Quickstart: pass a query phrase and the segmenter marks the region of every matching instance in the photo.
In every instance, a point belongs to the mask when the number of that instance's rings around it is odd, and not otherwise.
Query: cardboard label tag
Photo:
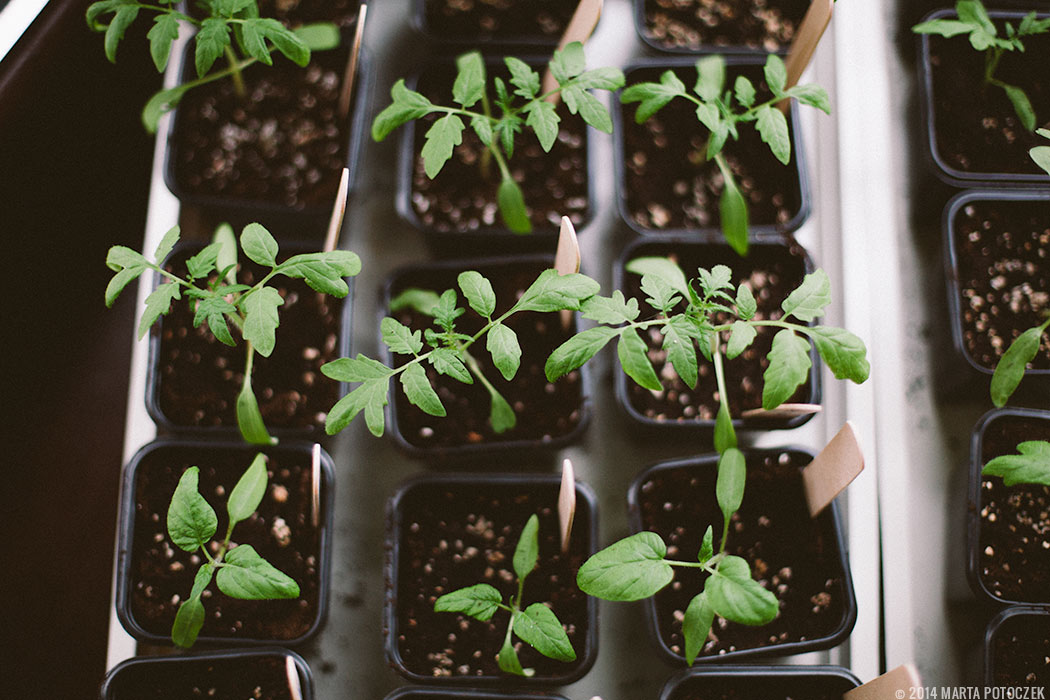
[[[326,235],[324,246],[324,251],[329,252],[334,251],[337,247],[344,217],[346,208],[348,192],[349,169],[345,167],[342,170],[341,177],[328,228]]]
[[[864,458],[861,448],[851,424],[847,421],[837,434],[833,437],[825,447],[802,472],[803,483],[811,517],[815,517],[821,512],[860,474],[864,467]]]
[[[298,670],[294,659],[290,656],[286,656],[286,673],[288,682],[289,690],[292,700],[303,700],[302,690]]]
[[[913,688],[921,688],[922,683],[916,668],[911,664],[904,664],[863,685],[846,692],[843,696],[843,700],[896,700],[914,697]]]
[[[360,6],[355,29],[355,34],[344,75],[342,89],[337,107],[339,116],[345,120],[349,115],[350,104],[356,79],[357,69],[363,38],[363,34],[367,12],[367,3],[363,2]]]
[[[574,469],[570,459],[564,459],[562,477],[558,500],[558,509],[561,532],[561,546],[563,554],[568,552],[576,505],[576,497]]]
[[[593,32],[599,20],[603,5],[603,0],[580,0],[578,5],[560,40],[557,49],[562,50],[568,44],[577,41],[585,44]],[[545,94],[557,88],[558,84],[549,69],[544,72],[540,95]],[[559,94],[548,96],[547,101],[556,105],[560,98]]]
[[[312,448],[312,471],[311,478],[312,492],[311,515],[311,523],[315,529],[319,526],[320,509],[321,465],[320,453],[321,447],[319,443],[315,443]]]
[[[802,74],[809,63],[821,38],[830,22],[834,4],[834,0],[813,0],[807,11],[792,43],[786,60],[787,78],[785,89],[789,89],[797,84]],[[777,106],[786,114],[790,105],[790,99],[784,99]]]
[[[788,419],[804,415],[820,413],[822,409],[821,405],[814,404],[792,403],[786,403],[770,410],[760,408],[743,411],[741,415],[745,418],[757,418]]]
[[[565,275],[579,272],[581,261],[581,256],[575,229],[568,217],[562,216],[558,242],[556,251],[554,267],[560,275]]]

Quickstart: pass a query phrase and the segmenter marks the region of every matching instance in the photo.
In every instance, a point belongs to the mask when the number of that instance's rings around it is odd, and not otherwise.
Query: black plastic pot
[[[468,145],[478,152],[483,148],[468,124],[463,133],[464,144],[459,146],[434,181],[424,174],[419,156],[431,119],[425,118],[401,127],[396,208],[401,217],[424,234],[428,246],[437,254],[445,257],[518,252],[542,252],[555,250],[561,215],[568,216],[580,233],[593,217],[595,192],[590,153],[591,130],[579,116],[571,116],[563,104],[558,111],[562,118],[560,135],[549,153],[544,153],[534,134],[525,133],[517,139],[514,157],[507,162],[511,172],[519,176],[522,169],[528,171],[516,179],[524,191],[525,206],[534,207],[539,196],[546,196],[553,186],[571,185],[576,191],[553,197],[548,218],[541,222],[533,220],[533,231],[528,234],[515,234],[504,225],[495,203],[500,171],[492,161],[488,179],[482,179],[479,164],[461,161]],[[452,57],[434,57],[424,72],[407,80],[408,87],[431,97],[435,104],[450,104],[455,65]],[[480,215],[455,213],[455,217],[469,216],[457,222],[450,213],[448,222],[428,222],[422,207],[439,209],[452,203],[431,204],[417,188],[417,182],[453,190],[456,205],[483,206]],[[571,182],[550,183],[543,178],[551,175],[542,168],[549,163],[567,164],[555,174],[568,173]],[[503,60],[489,57],[486,61],[487,76],[501,75],[508,79]],[[549,56],[517,56],[539,71],[550,60]]]
[[[971,444],[968,515],[968,551],[967,572],[971,587],[981,600],[998,604],[1050,604],[1050,554],[1043,546],[1045,534],[1041,532],[1038,521],[1050,503],[1050,487],[1020,484],[1007,488],[999,477],[982,478],[981,472],[985,463],[998,456],[1017,453],[1016,444],[1029,440],[1050,440],[1050,411],[1018,408],[1006,408],[988,411],[974,428]],[[1040,575],[1035,570],[1041,563],[1043,571]]]
[[[215,494],[220,485],[227,495],[259,451],[269,456],[270,482],[257,515],[235,527],[232,542],[252,545],[266,560],[299,582],[302,596],[294,600],[239,601],[214,592],[203,600],[207,617],[197,641],[202,645],[296,645],[312,637],[323,623],[328,605],[334,494],[334,474],[331,458],[321,450],[321,493],[317,528],[311,524],[312,444],[291,442],[263,448],[242,443],[160,440],[144,445],[125,468],[122,481],[118,543],[116,606],[118,618],[129,634],[141,641],[170,645],[170,630],[176,609],[171,599],[188,596],[200,559],[171,545],[164,525],[168,504],[183,471],[190,466],[200,467],[200,491],[213,507],[220,520],[216,538],[222,537],[226,527],[226,499]],[[292,547],[297,538],[305,539],[304,552]],[[243,623],[254,619],[257,631]],[[290,529],[285,532],[277,519]],[[216,613],[225,614],[228,624]]]
[[[697,15],[701,12],[713,13],[698,1],[691,6],[682,7],[683,3],[654,0],[634,0],[634,22],[639,37],[652,48],[661,52],[694,54],[715,51],[728,54],[776,52],[786,54],[794,33],[769,32],[769,24],[775,21],[772,17],[766,23],[766,32],[762,35],[768,40],[758,41],[756,36],[749,43],[729,38],[726,34],[738,35],[746,30],[724,32],[713,40],[702,44],[703,33],[709,35],[719,31],[706,25]],[[764,4],[766,9],[780,12],[798,29],[809,5],[808,0],[771,0]],[[727,8],[737,10],[742,16],[746,11],[745,2],[723,3]],[[655,20],[657,15],[672,20],[665,26],[659,26]],[[738,17],[737,26],[742,21]],[[751,15],[748,20],[756,19]]]
[[[850,672],[844,668],[832,666],[767,666],[750,665],[742,666],[699,667],[681,672],[670,679],[661,691],[660,700],[687,700],[747,697],[760,697],[766,700],[839,700],[845,692],[860,685],[860,681]]]
[[[478,381],[469,386],[427,370],[449,414],[443,418],[428,416],[409,402],[399,386],[395,386],[386,409],[387,421],[398,447],[413,456],[439,459],[490,455],[496,451],[506,455],[537,450],[551,451],[578,440],[591,420],[590,377],[586,367],[552,384],[546,381],[543,365],[552,351],[576,332],[578,320],[574,313],[568,330],[561,326],[561,314],[528,312],[512,316],[507,323],[518,335],[523,352],[520,369],[514,379],[507,382],[492,365],[488,352],[481,345],[474,355],[486,376],[513,407],[520,402],[526,409],[516,409],[519,425],[504,433],[496,435],[488,420],[490,402],[487,392]],[[431,320],[419,314],[392,314],[388,311],[391,299],[407,288],[422,288],[440,293],[454,288],[466,313],[457,320],[457,328],[472,335],[484,322],[466,303],[456,282],[459,272],[477,270],[493,283],[497,298],[496,317],[516,302],[515,291],[523,291],[542,271],[553,266],[552,257],[538,255],[438,262],[401,268],[388,279],[382,292],[379,319],[392,315],[415,330],[434,327]],[[392,367],[396,357],[381,342],[384,362]]]
[[[101,685],[100,700],[140,700],[145,697],[179,699],[189,697],[195,692],[205,697],[249,697],[260,686],[264,695],[258,697],[273,697],[269,693],[284,691],[279,697],[295,697],[304,700],[313,700],[313,676],[307,663],[297,653],[277,648],[260,648],[217,651],[172,656],[136,657],[123,661],[108,672]],[[295,681],[301,694],[295,696],[288,690]],[[211,689],[199,688],[204,684],[215,684]],[[296,681],[291,680],[288,673],[294,673]],[[279,686],[281,679],[286,683],[283,687]]]
[[[726,646],[708,650],[696,659],[696,664],[747,661],[825,649],[838,645],[848,637],[856,621],[857,607],[841,520],[835,503],[812,520],[809,516],[798,470],[812,459],[812,453],[800,448],[744,450],[748,463],[748,486],[730,534],[728,551],[743,556],[781,601],[779,616],[767,626],[755,628],[729,623],[725,629],[717,619],[713,631]],[[687,560],[694,558],[708,524],[715,530],[715,551],[719,550],[722,518],[715,496],[718,454],[654,464],[635,478],[628,491],[628,516],[632,532],[655,531],[669,544],[670,557]],[[663,658],[679,666],[686,661],[680,651],[681,621],[673,622],[678,607],[683,613],[689,601],[699,590],[702,575],[695,570],[676,570],[674,583],[645,601],[650,633]],[[735,638],[749,634],[763,646],[742,646],[725,641],[731,634]],[[814,569],[799,568],[803,558],[813,558]],[[790,606],[795,620],[784,621]],[[761,529],[763,540],[748,534]],[[805,629],[791,629],[790,624],[805,624]],[[759,573],[758,566],[767,567],[768,576]]]
[[[437,10],[432,16],[425,8],[429,0],[412,0],[413,25],[431,41],[439,45],[500,50],[504,48],[544,47],[556,48],[577,4],[574,0],[511,0],[505,3],[506,8],[482,2],[472,4],[458,15],[453,15],[444,21],[440,21]],[[483,15],[475,20],[477,24],[463,16],[464,13],[477,12]],[[536,12],[515,13],[517,7]],[[483,24],[491,25],[492,29],[482,29]]]
[[[702,206],[697,204],[697,180],[702,177],[712,188],[722,180],[713,161],[694,164],[690,159],[691,150],[701,155],[706,147],[706,129],[696,120],[694,108],[682,100],[674,100],[643,125],[635,124],[636,104],[621,104],[618,93],[613,101],[614,153],[618,211],[629,227],[639,234],[657,236],[720,233],[717,199],[722,190],[700,192],[706,200]],[[751,237],[773,234],[784,235],[797,230],[809,215],[811,194],[800,130],[791,126],[798,123],[798,106],[793,99],[788,120],[791,138],[791,159],[787,165],[781,164],[750,126],[741,130],[741,141],[728,140],[722,151],[734,170],[747,165],[748,169],[743,178],[736,172],[738,183],[746,196],[751,196],[747,180],[759,191],[750,203]],[[688,87],[696,82],[695,64],[697,59],[682,56],[647,59],[630,65],[625,71],[627,85],[650,81],[659,82],[661,74],[669,69],[675,71]],[[765,60],[762,56],[732,55],[726,57],[728,85],[737,75],[745,71],[757,87]],[[664,159],[653,163],[647,154],[639,166],[634,155],[628,155],[628,140],[645,146],[655,142],[651,129],[658,123],[664,127],[658,136],[670,146]],[[684,200],[671,208],[644,199],[643,185],[655,193],[672,193],[681,198],[692,195],[687,212]],[[637,220],[630,209],[636,197],[639,208],[645,204],[649,222]],[[660,226],[656,218],[668,220],[666,226]],[[770,211],[763,211],[758,204],[771,206]]]
[[[1046,187],[1050,178],[1031,161],[1027,150],[1047,142],[1021,125],[1005,93],[997,88],[987,88],[989,100],[994,106],[995,114],[976,114],[984,102],[982,88],[984,65],[983,52],[974,51],[965,35],[948,38],[923,34],[918,36],[918,83],[923,122],[925,153],[929,167],[940,181],[955,187],[993,187],[1005,184]],[[1026,52],[1005,51],[996,76],[1026,90],[1034,108],[1039,125],[1050,119],[1050,83],[1034,83],[1033,76],[1042,76],[1041,66],[1049,41],[1045,35],[1025,38]],[[960,142],[974,144],[986,143],[991,156],[1010,166],[995,165],[990,158],[981,163],[951,155],[943,144],[949,133],[948,124],[970,129],[956,138]],[[959,56],[942,56],[938,59],[939,69],[961,74],[950,86],[937,89],[932,67],[931,41],[947,49],[949,41],[961,52]],[[1016,27],[1026,12],[988,11],[993,21],[1009,21]],[[1010,134],[993,142],[987,132],[999,121],[1012,128]],[[928,14],[922,21],[956,18],[955,10],[941,9]],[[1040,87],[1037,95],[1026,82]],[[973,118],[967,119],[959,114],[972,112]],[[955,108],[945,108],[955,102]]]
[[[457,688],[449,688],[433,689],[421,687],[404,686],[387,695],[383,700],[447,700],[451,698],[462,698],[466,700],[567,700],[562,696],[545,693],[541,695],[508,692],[502,691],[491,691]]]
[[[992,687],[1027,686],[1037,689],[1041,686],[1050,688],[1050,664],[1046,660],[1050,655],[1050,608],[1033,606],[1013,606],[1003,610],[989,623],[985,638],[985,686]]]
[[[627,245],[614,270],[614,286],[630,298],[637,297],[644,314],[652,312],[639,288],[639,277],[626,272],[626,263],[637,257],[674,255],[688,275],[695,276],[697,267],[711,268],[718,263],[727,265],[734,270],[734,284],[741,282],[740,270],[769,270],[775,265],[793,280],[786,290],[787,294],[814,268],[808,253],[792,240],[775,237],[755,237],[751,242],[749,255],[743,259],[729,247],[718,233],[687,236],[669,236],[665,239],[644,238]],[[660,413],[652,417],[637,401],[652,398],[652,392],[639,386],[617,366],[615,383],[617,400],[628,417],[638,425],[654,431],[689,430],[713,433],[717,405],[712,398],[706,400],[712,409],[710,417],[701,415],[695,396],[678,377],[663,380],[664,385],[676,393],[684,416],[659,418]],[[725,361],[731,413],[737,429],[785,429],[797,427],[812,418],[812,413],[788,418],[738,417],[743,409],[761,407],[761,375],[748,377],[758,402],[752,406],[741,407],[736,391],[742,384],[741,363],[750,359],[759,339],[739,358]],[[810,350],[812,366],[808,383],[799,388],[801,393],[791,401],[818,404],[821,400],[821,361],[814,347]],[[711,396],[716,390],[713,368],[698,352],[700,366],[709,370],[706,376],[702,375],[696,391]],[[782,298],[761,300],[759,309],[779,310]],[[688,392],[695,398],[682,404],[679,398]],[[687,408],[694,408],[693,416],[684,415]],[[659,377],[662,365],[655,365]]]
[[[954,345],[967,364],[979,372],[990,375],[1015,335],[1041,323],[1043,317],[1031,308],[1033,295],[1050,289],[1050,257],[1038,255],[1040,250],[1050,251],[1045,232],[1045,218],[1050,215],[1046,191],[1024,191],[1000,189],[961,192],[948,202],[943,214],[944,250],[950,320]],[[994,278],[1001,278],[1003,289],[1020,290],[1027,285],[1030,289],[1022,302],[1031,307],[1019,312],[983,313],[993,303],[984,296],[996,290]],[[1044,352],[1036,357],[1035,367],[1027,370],[1018,390],[1020,395],[1045,396],[1050,384],[1050,363]],[[978,325],[982,323],[1000,330],[996,333],[1003,342],[999,348],[975,350],[967,346],[967,337],[972,335],[974,343],[991,334],[981,332]],[[988,281],[987,288],[967,302],[967,286],[972,281]],[[996,236],[994,241],[980,240],[990,232]],[[999,305],[1013,305],[1013,300],[998,300]],[[988,358],[975,357],[974,352],[983,352]],[[983,345],[991,345],[990,337]],[[1049,303],[1040,311],[1050,309]]]
[[[445,474],[415,476],[402,484],[387,505],[385,633],[387,660],[400,674],[414,682],[426,684],[483,686],[534,685],[567,685],[585,676],[597,657],[597,599],[583,594],[575,585],[576,570],[597,548],[597,500],[592,490],[584,484],[576,483],[577,507],[568,557],[561,555],[557,510],[560,476],[529,474]],[[539,566],[525,582],[524,606],[542,600],[551,605],[562,623],[567,626],[578,659],[570,664],[547,659],[525,645],[518,651],[524,667],[536,666],[536,675],[526,678],[501,673],[494,662],[504,637],[507,613],[498,611],[490,624],[451,613],[433,613],[433,601],[439,594],[479,583],[490,583],[502,591],[505,601],[517,588],[510,562],[522,529],[532,512],[540,514]],[[472,655],[476,649],[485,649],[484,656],[474,661]],[[431,653],[442,657],[441,661],[427,660]],[[447,550],[444,561],[433,556]],[[431,641],[423,638],[425,632],[436,636]]]
[[[287,291],[285,304],[279,308],[281,318],[275,350],[268,359],[257,354],[254,359],[253,386],[268,429],[274,437],[326,440],[323,415],[347,392],[347,385],[324,377],[319,368],[325,362],[349,355],[352,317],[353,278],[345,279],[351,291],[342,299],[317,294],[301,280],[276,279],[270,285]],[[242,341],[232,348],[216,341],[205,326],[195,330],[185,301],[176,301],[170,314],[163,316],[151,331],[146,390],[146,408],[159,429],[173,433],[229,439],[239,435],[234,408],[241,386],[246,350]],[[177,263],[176,274],[183,274],[185,259],[202,248],[202,244],[179,245],[165,264]],[[317,252],[297,245],[284,245],[279,255],[280,262],[297,253]],[[242,274],[247,267],[258,277],[259,267],[242,259]],[[174,401],[192,403],[176,408]],[[303,380],[302,374],[310,374],[313,380]],[[298,301],[291,305],[293,294]],[[321,314],[329,308],[332,314]]]

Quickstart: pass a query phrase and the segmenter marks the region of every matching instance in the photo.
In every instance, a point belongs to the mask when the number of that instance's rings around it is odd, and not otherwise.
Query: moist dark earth
[[[1050,207],[1046,201],[975,200],[961,208],[953,223],[959,299],[965,352],[981,367],[993,369],[1014,339],[1023,332],[1042,323],[1050,309]],[[1030,368],[1050,370],[1050,346],[1045,339]]]
[[[271,653],[263,655],[238,656],[219,659],[182,659],[177,662],[132,665],[123,670],[109,688],[108,700],[185,700],[189,698],[245,698],[253,700],[302,700],[291,692],[287,672],[286,657],[280,654]]]
[[[750,627],[717,619],[700,656],[710,656],[832,636],[843,626],[848,598],[843,572],[827,512],[816,520],[809,517],[799,471],[812,457],[800,452],[773,451],[748,454],[748,479],[743,504],[730,521],[728,552],[748,560],[754,577],[780,600],[780,613],[768,626]],[[642,528],[658,533],[668,545],[668,558],[695,562],[706,527],[713,526],[715,552],[719,551],[723,521],[715,496],[716,465],[715,461],[655,471],[641,483],[638,497]],[[673,583],[655,595],[659,635],[673,653],[683,655],[682,619],[689,602],[700,590],[701,581],[708,575],[697,569],[678,568]]]
[[[771,675],[756,672],[733,676],[729,674],[720,677],[716,672],[710,675],[686,679],[666,700],[840,700],[844,693],[856,686],[848,679],[835,676],[796,674]]]
[[[999,685],[1022,684],[1038,688],[1040,686],[1050,687],[1050,616],[1044,612],[1040,614],[1014,615],[1006,619],[999,628],[992,642],[993,650],[993,659],[992,664],[994,681]]]
[[[644,36],[655,44],[668,49],[692,50],[725,47],[742,48],[772,52],[787,50],[809,5],[808,0],[644,0]]]
[[[453,483],[423,482],[410,487],[401,500],[397,549],[396,614],[396,647],[406,669],[412,673],[442,678],[500,676],[496,658],[504,637],[509,614],[499,610],[489,622],[481,622],[456,613],[433,612],[434,601],[442,594],[484,582],[498,588],[506,603],[518,588],[511,561],[523,527],[532,514],[540,515],[538,568],[526,578],[522,607],[538,602],[548,603],[564,626],[578,658],[575,662],[565,663],[546,658],[526,645],[516,642],[522,667],[536,669],[536,676],[566,678],[582,667],[585,649],[596,640],[589,639],[588,597],[576,587],[576,572],[593,547],[589,534],[590,510],[583,498],[577,498],[577,510],[569,555],[561,555],[557,508],[558,483],[530,484],[517,482],[494,484],[482,481]]]
[[[578,3],[574,0],[424,0],[424,27],[428,34],[441,39],[452,40],[529,40],[556,43],[567,25]]]

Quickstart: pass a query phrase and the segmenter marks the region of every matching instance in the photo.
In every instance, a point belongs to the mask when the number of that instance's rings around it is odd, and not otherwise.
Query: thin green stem
[[[239,66],[240,61],[233,50],[231,45],[227,44],[224,48],[224,52],[231,70],[231,78],[234,84],[235,92],[238,97],[243,98],[246,94],[246,90],[241,70]]]

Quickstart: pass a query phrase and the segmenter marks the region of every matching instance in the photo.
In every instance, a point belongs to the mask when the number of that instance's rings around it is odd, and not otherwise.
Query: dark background
[[[2,518],[3,661],[4,681],[0,695],[12,698],[96,698],[105,667],[111,574],[136,287],[130,286],[112,310],[104,308],[104,292],[110,273],[104,264],[107,248],[118,243],[140,248],[143,237],[153,143],[138,121],[139,110],[161,83],[147,52],[148,21],[138,19],[119,48],[117,65],[104,57],[102,35],[89,31],[83,17],[88,0],[52,0],[0,65],[0,230],[4,243],[1,260],[6,271],[3,312],[3,400],[7,446],[3,459]]]

